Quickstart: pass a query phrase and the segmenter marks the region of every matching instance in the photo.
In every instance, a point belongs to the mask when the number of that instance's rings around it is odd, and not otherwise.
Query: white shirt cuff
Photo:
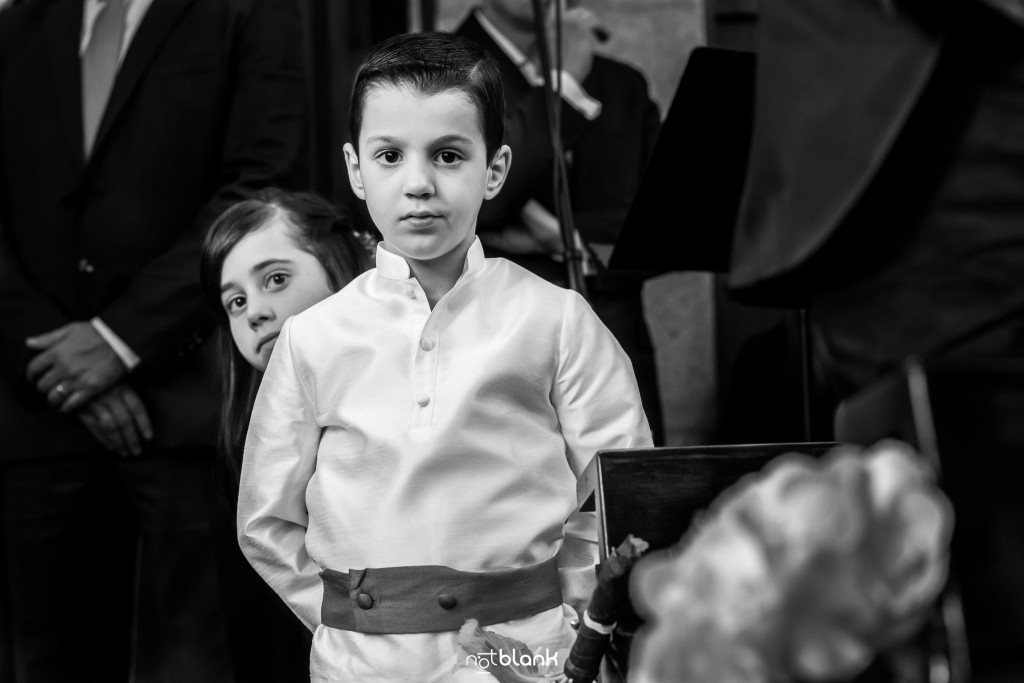
[[[122,340],[98,317],[90,319],[90,323],[123,362],[129,372],[133,370],[141,361],[140,357]]]

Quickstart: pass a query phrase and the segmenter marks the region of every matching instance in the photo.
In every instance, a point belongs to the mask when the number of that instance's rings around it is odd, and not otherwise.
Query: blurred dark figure
[[[631,67],[593,52],[604,29],[594,14],[579,6],[566,10],[563,25],[563,63],[562,132],[569,170],[569,190],[577,232],[592,251],[593,276],[588,279],[588,300],[631,359],[656,445],[663,443],[663,424],[654,353],[643,313],[641,291],[644,276],[603,268],[619,236],[661,126],[657,108],[649,96],[644,76]],[[556,284],[567,286],[566,266],[551,257],[563,251],[555,217],[552,174],[554,156],[550,145],[531,0],[484,0],[456,31],[483,46],[499,64],[506,98],[506,141],[513,151],[513,163],[501,194],[482,208],[477,229],[488,256],[503,256]],[[552,12],[554,4],[549,0],[543,4]]]
[[[978,359],[1010,367],[1024,356],[1024,0],[872,0],[832,3],[809,0],[763,0],[760,20],[755,124],[747,183],[734,248],[731,281],[735,295],[747,302],[810,307],[814,375],[835,400],[847,398],[914,353],[932,362],[957,363]],[[1014,569],[1015,580],[964,586],[965,611],[976,681],[1023,680],[1024,633],[998,616],[1021,602],[1022,557],[1018,543],[988,550]],[[1004,538],[1024,538],[1024,480],[1015,464],[983,465],[973,450],[1020,455],[1024,447],[1021,431],[1003,423],[968,422],[969,409],[943,412],[938,449],[942,457],[1002,479],[1003,511],[985,522]],[[1001,392],[988,417],[1022,414],[1024,398],[993,383],[971,391]],[[947,486],[957,509],[971,510],[984,489],[970,490]],[[1004,606],[987,614],[979,610],[982,604]],[[953,558],[970,565],[973,555]]]
[[[742,300],[783,306],[810,305],[816,368],[842,398],[914,353],[1014,355],[1024,350],[1021,308],[1024,262],[1024,3],[1020,0],[867,0],[843,4],[766,0],[762,7],[754,137],[731,274],[733,293]]]
[[[198,252],[206,228],[228,205],[269,184],[288,186],[301,158],[306,112],[299,15],[292,0],[27,0],[0,13],[0,319],[0,457],[4,462],[0,494],[7,556],[16,681],[36,681],[232,681],[216,565],[210,493],[210,467],[219,404],[211,319],[198,286]]]

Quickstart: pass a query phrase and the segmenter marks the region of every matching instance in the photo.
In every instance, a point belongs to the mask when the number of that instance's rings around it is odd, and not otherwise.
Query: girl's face
[[[299,248],[291,236],[293,229],[278,217],[266,225],[242,238],[226,256],[221,271],[221,302],[227,314],[233,339],[242,356],[261,372],[265,371],[272,351],[285,320],[332,294],[325,270],[316,257]]]

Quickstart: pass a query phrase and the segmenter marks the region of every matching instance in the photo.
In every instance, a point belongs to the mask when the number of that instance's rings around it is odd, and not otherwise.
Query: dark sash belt
[[[322,624],[333,628],[364,633],[385,634],[458,631],[467,619],[477,619],[481,626],[529,617],[561,605],[562,601],[556,557],[542,563],[528,567],[488,572],[465,572],[442,566],[407,566],[354,570],[349,573],[326,569],[320,573],[325,588],[321,614]]]

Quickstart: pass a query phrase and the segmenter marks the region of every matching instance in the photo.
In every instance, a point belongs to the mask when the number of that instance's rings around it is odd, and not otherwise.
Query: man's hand
[[[63,412],[75,411],[91,399],[112,386],[126,374],[126,369],[122,361],[89,322],[73,322],[47,333],[26,339],[27,347],[41,351],[27,365],[27,377],[46,398],[50,404]]]
[[[536,254],[559,255],[564,251],[560,228],[556,217],[536,200],[530,199],[520,211],[521,225],[511,225],[499,230],[478,233],[481,241],[486,246],[513,254]]]
[[[523,224],[546,254],[560,254],[564,249],[560,226],[557,217],[549,211],[535,199],[531,199],[526,203],[519,214]]]
[[[78,411],[78,417],[90,432],[105,449],[119,453],[122,457],[141,455],[143,440],[151,440],[153,435],[151,423],[147,412],[140,398],[130,386],[122,383],[116,385],[105,393],[98,396]]]
[[[540,254],[547,253],[544,245],[540,243],[526,227],[517,225],[512,225],[499,230],[491,230],[479,233],[479,238],[485,246],[512,254],[524,255],[529,254]]]

